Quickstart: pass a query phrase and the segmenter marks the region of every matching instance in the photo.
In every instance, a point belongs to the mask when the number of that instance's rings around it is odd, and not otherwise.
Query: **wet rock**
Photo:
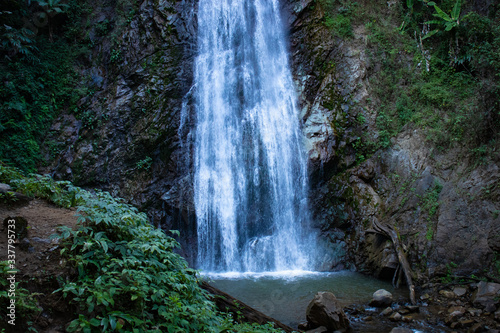
[[[414,331],[412,330],[407,328],[401,327],[395,327],[397,328],[393,328],[390,332],[391,333],[411,333]]]
[[[393,311],[394,310],[390,307],[387,307],[387,308],[383,310],[380,314],[380,315],[385,316],[386,316],[390,315]]]
[[[309,304],[306,311],[306,317],[311,327],[316,327],[325,326],[329,331],[338,330],[342,330],[347,328],[351,325],[340,304],[333,293],[329,292],[318,292],[314,297],[314,298]]]
[[[384,289],[379,289],[381,290],[377,290],[373,295],[373,298],[370,303],[370,306],[380,307],[389,306],[392,304],[393,300],[392,294]]]
[[[451,325],[454,322],[458,321],[464,314],[464,312],[458,311],[453,311],[453,312],[449,314],[447,318],[446,317],[445,322],[447,325]]]
[[[461,297],[465,295],[467,293],[467,289],[462,287],[456,287],[453,289],[453,293],[458,297]]]
[[[440,293],[439,294],[449,299],[454,299],[456,297],[455,293],[447,290],[442,290],[438,292]]]
[[[500,295],[500,284],[496,283],[480,281],[477,286],[477,290],[473,293],[472,301],[474,305],[480,305],[484,307],[484,308],[488,307],[490,309],[489,313],[496,302],[495,298]]]
[[[396,312],[395,312],[388,318],[392,321],[401,321],[402,319],[402,315],[400,313]]]
[[[303,331],[307,330],[308,326],[307,322],[302,322],[298,324],[298,329]]]
[[[410,311],[410,313],[420,312],[420,307],[415,305],[410,305],[408,306],[405,307]]]
[[[307,329],[306,333],[327,333],[328,331],[328,329],[326,327],[322,326],[319,327],[314,329],[308,330]]]
[[[410,316],[402,316],[402,321],[406,323],[409,323],[413,321],[413,318]]]

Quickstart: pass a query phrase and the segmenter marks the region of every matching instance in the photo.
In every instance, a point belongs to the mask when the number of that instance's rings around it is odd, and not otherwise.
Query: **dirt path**
[[[43,200],[35,199],[22,206],[13,207],[0,204],[0,261],[8,260],[8,233],[6,225],[8,219],[15,218],[18,231],[22,226],[21,217],[27,221],[27,235],[16,240],[15,249],[15,266],[19,271],[16,275],[16,280],[21,282],[21,286],[35,293],[41,293],[37,296],[39,311],[34,321],[39,332],[65,332],[64,328],[72,316],[73,310],[60,295],[51,293],[60,286],[58,282],[70,275],[70,268],[65,259],[61,258],[57,239],[50,239],[51,235],[57,232],[57,227],[63,225],[73,228],[77,225],[76,209],[65,209],[58,207]],[[10,330],[14,332],[23,332],[17,324],[17,330]]]

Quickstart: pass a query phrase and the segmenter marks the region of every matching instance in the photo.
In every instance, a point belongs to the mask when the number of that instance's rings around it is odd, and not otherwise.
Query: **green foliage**
[[[72,67],[73,58],[77,54],[65,43],[55,44],[40,41],[38,57],[39,62],[35,64],[20,60],[18,61],[5,63],[0,60],[0,78],[4,84],[0,88],[0,140],[0,159],[9,164],[17,166],[25,171],[34,171],[41,160],[40,149],[41,142],[53,119],[64,109],[75,105],[77,100],[81,98],[81,92],[75,88],[78,78]]]
[[[325,26],[330,29],[333,34],[344,38],[348,38],[353,37],[353,33],[352,24],[353,19],[356,14],[357,2],[354,2],[342,0],[338,1],[338,3],[334,0],[323,0],[319,1],[325,12],[324,21]]]
[[[436,214],[440,204],[439,195],[442,190],[443,186],[435,179],[434,186],[428,189],[425,193],[420,199],[421,199],[419,204],[422,209],[422,211],[427,213],[427,227],[426,236],[427,240],[432,241],[434,234],[434,229],[433,218]]]
[[[14,58],[17,54],[21,54],[25,59],[32,63],[36,63],[38,60],[35,55],[37,48],[34,42],[34,33],[30,30],[25,28],[17,29],[10,26],[4,24],[3,28],[3,32],[0,38],[1,48],[7,55],[10,58]]]
[[[136,163],[136,168],[139,170],[143,169],[146,170],[150,169],[152,164],[152,158],[148,156],[141,160]]]
[[[444,283],[452,283],[455,278],[454,279],[453,269],[459,266],[453,262],[449,262],[451,263],[446,264],[447,272],[445,276],[443,277],[441,277],[441,282]]]
[[[38,305],[36,299],[37,293],[31,293],[26,289],[20,286],[20,281],[15,282],[14,297],[11,293],[10,288],[10,282],[6,279],[11,276],[8,261],[0,261],[0,305],[3,310],[3,315],[6,316],[7,311],[5,310],[10,304],[10,299],[15,298],[16,316],[16,328],[27,331],[34,331],[34,329],[30,327],[33,320],[39,312]],[[6,329],[10,326],[5,322],[10,318],[4,317],[0,324],[0,329]]]
[[[65,226],[59,228],[59,234],[51,237],[61,238],[61,254],[74,264],[78,273],[72,281],[68,280],[56,292],[60,292],[80,307],[80,312],[67,328],[68,332],[107,332],[111,331],[132,332],[281,332],[270,324],[264,325],[237,323],[230,315],[219,313],[205,291],[200,287],[198,272],[188,267],[186,261],[173,250],[180,245],[176,240],[150,225],[146,215],[122,200],[113,198],[109,193],[96,190],[94,194],[73,186],[68,182],[55,182],[47,176],[33,175],[25,177],[16,169],[0,165],[0,181],[9,183],[25,194],[47,198],[64,207],[78,205],[78,228],[73,230]],[[26,301],[21,310],[35,310],[33,296],[18,287],[19,296]],[[0,290],[0,303],[4,300],[4,292]],[[170,233],[178,235],[177,230]]]
[[[81,78],[75,70],[75,59],[85,51],[74,39],[66,40],[59,35],[53,43],[52,32],[55,28],[54,16],[63,13],[74,20],[75,8],[81,8],[70,0],[71,6],[59,0],[39,0],[41,1],[16,2],[16,5],[8,15],[0,15],[0,79],[2,83],[0,87],[0,153],[0,159],[10,165],[14,165],[25,171],[35,171],[42,159],[40,149],[43,140],[54,118],[63,110],[71,112],[75,110],[76,103],[86,92],[77,87]],[[48,19],[50,41],[43,35],[47,30],[42,27],[38,28],[25,23],[33,20],[34,11],[38,20]]]
[[[432,15],[436,17],[441,19],[439,20],[433,20],[424,23],[427,24],[436,24],[444,26],[445,31],[449,31],[453,29],[458,27],[460,23],[461,0],[457,0],[449,16],[448,14],[447,14],[433,2],[428,2],[428,5],[433,5],[435,9],[436,13]],[[423,39],[427,38],[433,35],[440,30],[436,29],[426,34]]]

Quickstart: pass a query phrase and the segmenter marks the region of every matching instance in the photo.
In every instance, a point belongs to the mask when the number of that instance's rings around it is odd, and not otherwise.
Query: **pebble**
[[[389,318],[390,320],[395,321],[401,321],[402,317],[402,315],[397,312],[393,313]]]
[[[386,316],[390,315],[393,311],[394,310],[390,307],[387,307],[387,308],[383,310],[380,314],[380,315],[385,316]]]
[[[455,287],[453,290],[454,294],[459,297],[463,296],[467,293],[467,289],[462,287]]]

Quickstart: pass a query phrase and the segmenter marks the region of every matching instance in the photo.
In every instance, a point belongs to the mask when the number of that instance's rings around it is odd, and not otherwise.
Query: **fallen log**
[[[207,291],[213,296],[212,299],[215,303],[218,309],[223,312],[228,312],[232,313],[234,318],[239,322],[243,321],[252,323],[265,324],[269,322],[273,323],[275,328],[282,329],[285,333],[291,333],[295,330],[273,318],[268,316],[238,300],[226,293],[218,289],[203,281],[200,286]]]
[[[400,269],[402,269],[405,275],[407,284],[409,289],[410,296],[410,300],[412,304],[416,304],[415,291],[415,287],[413,281],[413,273],[408,262],[407,258],[402,245],[399,239],[397,232],[392,228],[386,225],[382,225],[379,221],[375,220],[374,219],[373,224],[374,230],[379,233],[382,234],[391,239],[398,257],[400,265]]]

